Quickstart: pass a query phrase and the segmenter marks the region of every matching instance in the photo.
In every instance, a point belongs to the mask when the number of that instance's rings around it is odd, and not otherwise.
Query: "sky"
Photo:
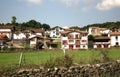
[[[77,26],[81,27],[85,26],[89,24],[101,23],[108,22],[113,22],[120,21],[120,0],[0,0],[0,23],[10,23],[12,19],[12,16],[16,16],[17,20],[15,20],[19,23],[26,22],[33,19],[39,22],[48,24],[52,27],[57,26],[65,27],[66,26],[70,27],[71,26]]]

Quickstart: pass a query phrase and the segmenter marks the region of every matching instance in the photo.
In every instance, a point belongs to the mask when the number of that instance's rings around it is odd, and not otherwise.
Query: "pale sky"
[[[17,20],[17,22],[21,23],[22,22],[26,22],[32,19],[33,19],[42,23],[44,23],[48,24],[52,27],[55,26],[59,26],[63,27],[66,26],[78,26],[80,27],[85,26],[89,24],[99,23],[110,22],[120,21],[120,0],[0,0],[0,23],[2,23],[11,22],[11,18],[12,16],[16,16]]]

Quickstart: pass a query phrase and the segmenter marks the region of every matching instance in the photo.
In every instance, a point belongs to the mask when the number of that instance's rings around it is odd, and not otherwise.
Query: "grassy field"
[[[106,49],[108,50],[104,49],[100,50],[101,49],[97,50],[99,49],[94,50],[96,49],[92,50],[94,49],[90,50],[69,50],[68,52],[68,50],[65,52],[73,58],[73,62],[76,63],[81,63],[81,62],[85,63],[89,63],[93,60],[97,59],[97,60],[101,59],[101,51],[105,52],[108,51],[107,56],[110,58],[108,59],[115,60],[120,59],[120,48],[115,49],[116,48],[111,49]],[[64,55],[62,51],[63,50],[45,50],[41,52],[34,52],[36,51],[32,52],[25,52],[23,53],[22,64],[26,64],[24,65],[31,64],[40,65],[44,63],[50,59],[53,59],[59,57],[63,57]],[[20,54],[22,53],[18,52],[16,53],[0,53],[0,66],[16,65],[20,64],[19,63]]]

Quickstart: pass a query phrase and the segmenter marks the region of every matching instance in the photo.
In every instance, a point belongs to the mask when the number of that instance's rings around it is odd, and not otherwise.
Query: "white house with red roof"
[[[88,35],[98,36],[102,34],[108,34],[109,33],[109,29],[105,28],[95,27],[89,27],[88,31]]]
[[[4,34],[0,34],[0,48],[3,48],[5,43],[8,41],[8,37]]]
[[[99,37],[95,37],[94,40],[93,48],[110,48],[110,37],[106,36],[97,36]]]
[[[30,43],[30,47],[32,48],[36,47],[36,45],[38,41],[42,43],[43,43],[44,37],[40,35],[32,35],[29,37]]]
[[[0,26],[0,32],[1,34],[5,34],[9,39],[12,39],[13,35],[12,35],[15,30],[15,27],[10,25],[5,25],[7,26]]]
[[[120,33],[119,28],[115,27],[111,28],[111,29],[108,35],[110,38],[110,42],[112,47],[116,47],[120,46]]]
[[[69,49],[87,49],[88,47],[88,36],[87,38],[88,33],[85,31],[74,30],[72,31],[65,31],[61,32],[62,36],[61,37],[61,42],[62,48]]]
[[[17,32],[13,33],[13,39],[18,39],[18,40],[22,39],[26,39],[26,36],[23,32],[19,31],[15,31]]]
[[[120,46],[120,32],[111,32],[110,31],[109,36],[111,40],[110,40],[112,48],[113,47],[115,47]]]
[[[52,28],[50,32],[50,37],[53,38],[60,38],[61,37],[61,33],[59,32],[64,31],[64,29],[58,26],[56,26]]]

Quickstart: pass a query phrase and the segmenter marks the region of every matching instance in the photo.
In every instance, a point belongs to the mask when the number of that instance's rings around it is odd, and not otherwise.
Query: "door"
[[[73,45],[69,45],[69,49],[73,49]]]

